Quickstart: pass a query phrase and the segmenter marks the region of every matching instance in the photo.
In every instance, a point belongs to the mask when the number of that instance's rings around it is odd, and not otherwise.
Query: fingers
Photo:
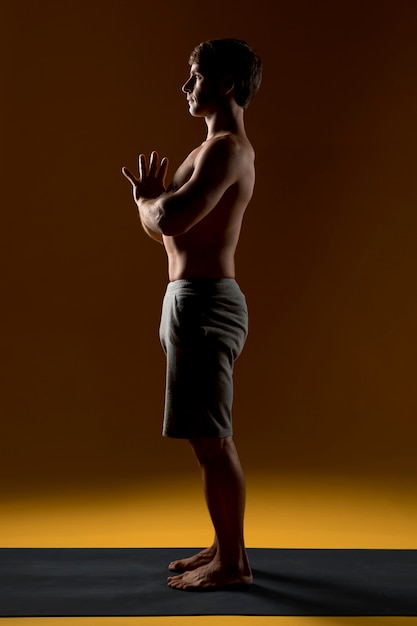
[[[167,157],[163,157],[158,170],[158,161],[159,157],[157,152],[153,151],[150,156],[150,160],[149,175],[150,178],[156,178],[160,182],[164,183],[167,172],[169,162]]]
[[[169,164],[169,161],[167,157],[164,157],[161,161],[159,171],[157,175],[157,179],[160,184],[162,184],[165,188],[165,181]]]
[[[126,167],[122,167],[122,174],[129,180],[132,185],[133,186],[137,186],[135,185],[139,182],[135,177]]]
[[[157,164],[158,158],[158,153],[155,151],[153,151],[150,156],[149,165],[149,177],[154,178],[156,177]]]
[[[149,160],[149,172],[147,167],[146,158],[144,154],[139,154],[138,164],[139,176],[141,181],[147,178],[155,178],[158,165],[158,154],[156,151],[152,151]]]
[[[138,165],[139,179],[141,182],[145,179],[147,178],[147,171],[146,158],[144,154],[140,154],[138,158]]]
[[[137,178],[125,167],[122,168],[122,174],[130,181],[132,185],[136,185],[140,182],[150,179],[155,179],[162,184],[164,185],[169,163],[167,157],[162,158],[158,171],[158,161],[159,157],[157,151],[152,151],[149,161],[149,170],[148,170],[146,158],[144,154],[140,154],[138,158],[138,168],[139,178]]]

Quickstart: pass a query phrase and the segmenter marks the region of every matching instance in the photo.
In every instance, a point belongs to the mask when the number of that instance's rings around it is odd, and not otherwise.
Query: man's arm
[[[156,231],[152,230],[146,226],[142,220],[141,219],[141,224],[143,229],[148,236],[156,241],[157,241],[162,244],[163,244],[163,238],[161,233]]]
[[[209,143],[201,150],[196,159],[193,173],[189,180],[176,191],[166,193],[154,200],[144,200],[141,213],[163,234],[169,236],[181,235],[189,230],[213,210],[229,187],[237,181],[239,168],[239,149],[235,142],[229,138],[222,138]]]
[[[142,204],[145,199],[155,199],[165,193],[165,180],[168,167],[168,159],[164,157],[159,168],[157,166],[158,155],[153,151],[150,158],[149,171],[147,169],[145,156],[140,154],[138,167],[139,173],[139,178],[137,178],[125,167],[122,168],[122,173],[130,182],[132,186],[133,196],[138,208],[140,220],[143,228],[147,235],[162,244],[163,242],[161,231],[156,226],[153,219],[149,219],[147,215],[147,211],[143,210]]]
[[[134,194],[143,227],[153,232],[171,236],[182,234],[186,232],[207,215],[218,203],[226,191],[238,179],[239,163],[239,148],[234,141],[229,138],[222,138],[211,142],[204,147],[196,159],[193,173],[189,180],[176,191],[166,192],[164,186],[158,188],[158,178],[165,180],[167,161],[163,159],[158,173],[156,167],[157,153],[152,153],[148,173],[144,155],[139,156],[139,179],[137,179],[124,167],[123,172],[134,188]]]

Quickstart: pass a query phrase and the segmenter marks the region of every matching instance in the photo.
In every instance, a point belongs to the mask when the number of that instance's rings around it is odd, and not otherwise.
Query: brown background
[[[236,366],[235,435],[247,470],[349,472],[383,476],[415,474],[417,337],[416,256],[416,119],[417,3],[400,0],[277,1],[196,3],[190,1],[146,3],[130,0],[2,1],[1,186],[1,439],[0,472],[5,487],[60,485],[143,476],[148,480],[162,472],[186,470],[194,463],[185,444],[160,438],[165,365],[157,334],[161,301],[166,283],[166,264],[162,248],[142,234],[127,181],[119,174],[122,164],[134,169],[138,153],[155,149],[171,158],[171,174],[191,148],[204,139],[204,122],[190,118],[180,88],[188,73],[188,53],[200,40],[229,36],[247,39],[264,59],[264,82],[247,115],[247,130],[257,152],[257,187],[245,220],[238,256],[238,277],[250,306],[251,326],[246,349]]]

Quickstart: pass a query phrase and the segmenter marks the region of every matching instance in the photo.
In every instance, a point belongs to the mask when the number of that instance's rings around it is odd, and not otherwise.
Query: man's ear
[[[229,94],[233,92],[235,85],[234,79],[232,75],[227,75],[223,77],[222,81],[222,85],[225,94]]]

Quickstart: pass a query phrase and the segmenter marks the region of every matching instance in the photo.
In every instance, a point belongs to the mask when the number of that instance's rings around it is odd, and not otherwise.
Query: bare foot
[[[225,568],[217,559],[213,559],[208,565],[204,565],[191,571],[187,571],[179,576],[168,577],[168,586],[172,588],[184,590],[209,590],[249,586],[253,579],[249,565],[242,567],[242,570]]]
[[[181,572],[194,570],[198,568],[211,562],[215,556],[217,551],[216,547],[212,546],[211,547],[203,550],[195,555],[191,557],[179,560],[173,561],[169,564],[168,569],[171,571]]]

